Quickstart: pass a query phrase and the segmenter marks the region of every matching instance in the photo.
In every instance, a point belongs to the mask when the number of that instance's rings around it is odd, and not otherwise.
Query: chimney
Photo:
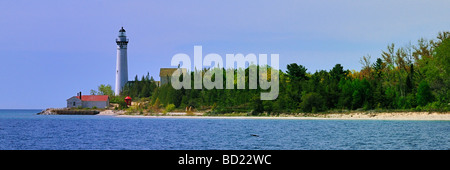
[[[79,95],[79,99],[82,100],[82,92],[80,90]]]

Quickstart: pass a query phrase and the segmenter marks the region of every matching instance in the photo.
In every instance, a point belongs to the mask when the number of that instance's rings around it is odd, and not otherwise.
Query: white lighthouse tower
[[[125,31],[123,27],[119,30],[119,34],[117,40],[116,38],[117,48],[117,58],[116,73],[115,94],[116,96],[120,94],[121,91],[124,86],[128,81],[128,77],[127,50],[128,39],[126,37]]]

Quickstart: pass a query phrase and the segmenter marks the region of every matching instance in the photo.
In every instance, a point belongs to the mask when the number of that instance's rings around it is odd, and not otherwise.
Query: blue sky
[[[223,56],[228,53],[276,53],[280,54],[280,68],[285,72],[286,65],[295,62],[303,65],[311,72],[322,69],[330,70],[335,64],[340,63],[347,69],[359,70],[361,66],[358,59],[364,55],[371,54],[373,61],[390,42],[402,46],[410,42],[414,45],[419,38],[434,39],[439,31],[449,31],[450,1],[438,0],[431,1],[413,0],[391,1],[392,0],[334,1],[313,0],[309,1],[294,0],[270,1],[266,0],[250,1],[235,0],[221,1],[186,1],[86,0],[69,1],[51,0],[32,1],[28,0],[1,0],[0,5],[0,30],[1,34],[0,49],[0,108],[30,108],[65,107],[66,99],[81,91],[86,94],[100,84],[110,84],[114,86],[115,79],[116,49],[115,39],[121,26],[125,28],[130,41],[128,47],[129,78],[140,77],[148,72],[157,80],[160,67],[169,67],[172,56],[177,53],[186,53],[193,59],[193,45],[203,45],[203,54],[217,53]]]

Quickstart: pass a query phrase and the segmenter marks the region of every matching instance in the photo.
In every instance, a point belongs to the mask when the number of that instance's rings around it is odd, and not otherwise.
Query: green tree
[[[341,79],[341,80],[339,83],[339,87],[341,91],[340,96],[338,103],[338,107],[341,109],[345,109],[344,108],[348,109],[352,109],[352,97],[354,89],[353,86],[352,80]]]
[[[339,82],[341,78],[344,78],[348,72],[349,71],[344,71],[343,66],[341,64],[337,64],[329,71],[331,80],[336,81],[334,82]]]
[[[326,101],[328,109],[329,108],[334,108],[338,105],[341,92],[339,88],[339,83],[341,79],[345,78],[348,73],[348,70],[344,70],[342,65],[340,64],[336,64],[330,71],[329,73],[330,77],[329,82],[323,82],[327,84],[325,90],[327,94],[322,94],[322,96],[325,96]],[[325,79],[323,80],[328,80],[326,79]]]
[[[301,110],[305,112],[310,112],[314,113],[319,112],[324,110],[325,101],[324,100],[320,94],[314,92],[310,92],[302,97],[302,101],[299,105]]]
[[[150,97],[151,95],[151,91],[150,87],[151,89],[150,85],[151,87],[150,83],[144,82],[144,83],[143,85],[139,96],[142,97]]]
[[[251,99],[251,105],[252,109],[253,109],[251,114],[253,115],[257,115],[263,112],[264,111],[264,107],[262,103],[262,100],[261,100],[259,95],[255,96]]]
[[[251,65],[247,68],[242,68],[231,70],[235,73],[245,73],[245,89],[224,90],[216,89],[185,89],[175,90],[169,84],[158,88],[148,73],[139,80],[137,76],[125,86],[122,93],[137,99],[141,98],[150,97],[153,104],[159,99],[162,106],[172,104],[177,108],[187,106],[193,106],[197,108],[208,110],[213,107],[216,113],[237,112],[244,112],[253,111],[253,114],[259,114],[263,112],[274,113],[294,113],[299,111],[310,112],[320,112],[329,109],[371,109],[376,108],[381,109],[385,108],[392,109],[409,109],[418,106],[424,106],[434,108],[447,108],[450,98],[450,32],[443,32],[438,34],[437,38],[429,41],[422,38],[418,41],[416,46],[409,45],[395,48],[394,44],[388,45],[387,50],[381,52],[381,56],[372,63],[368,54],[361,59],[362,68],[358,71],[349,72],[340,64],[336,64],[331,70],[320,70],[309,74],[305,66],[294,63],[288,65],[285,73],[279,70],[279,94],[277,99],[273,101],[261,101],[259,97],[262,91],[257,84],[257,89],[249,89],[249,81],[254,79],[249,73],[250,67],[260,69],[255,65]],[[226,70],[223,69],[223,80],[232,79],[235,87],[237,87],[237,76],[226,77]],[[202,74],[206,69],[191,71],[191,78],[194,78],[194,73]],[[96,91],[92,90],[92,94],[110,94],[102,90]],[[194,81],[190,82],[193,88]]]
[[[155,109],[159,109],[161,105],[161,103],[159,99],[160,98],[156,98],[155,103],[154,101],[153,108]]]
[[[434,51],[434,57],[435,61],[433,65],[430,65],[436,70],[433,75],[429,75],[429,77],[435,77],[431,79],[433,80],[433,81],[431,85],[433,89],[437,95],[437,97],[441,103],[450,103],[450,32],[445,32],[440,35],[443,39],[439,46],[438,45]]]
[[[433,96],[431,92],[430,87],[426,81],[422,81],[419,85],[417,92],[416,98],[417,100],[417,104],[420,106],[424,106],[433,101]]]
[[[288,76],[291,80],[291,81],[295,81],[297,82],[301,80],[307,80],[308,78],[306,74],[307,69],[304,66],[296,64],[297,63],[293,63],[288,65],[287,66],[287,70],[286,72]]]
[[[352,108],[355,109],[364,107],[365,109],[371,108],[372,96],[371,88],[369,83],[365,78],[362,80],[356,79],[352,82],[353,90],[354,90],[352,96]]]
[[[287,93],[289,100],[290,101],[286,101],[292,104],[288,105],[288,109],[293,110],[295,110],[300,102],[301,102],[301,98],[303,89],[302,86],[302,82],[304,82],[309,79],[306,72],[307,70],[304,66],[296,64],[297,63],[293,63],[288,65],[287,64],[287,69],[286,73],[289,78],[289,82],[287,85]]]
[[[383,71],[385,67],[385,66],[381,58],[377,58],[376,62],[374,63],[373,63],[372,67],[374,71],[376,79],[379,80],[382,76]]]
[[[102,84],[98,86],[98,91],[96,91],[92,89],[90,93],[92,94],[90,95],[103,95],[114,96],[114,91],[112,89],[111,85],[107,84],[109,85],[107,85]]]

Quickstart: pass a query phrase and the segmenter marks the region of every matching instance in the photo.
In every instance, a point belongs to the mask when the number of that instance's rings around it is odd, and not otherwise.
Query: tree
[[[345,78],[348,73],[348,70],[344,71],[343,66],[340,65],[342,64],[336,64],[330,71],[329,73],[330,77],[329,82],[324,82],[327,84],[325,90],[328,94],[323,94],[321,95],[325,97],[328,109],[329,108],[335,108],[338,104],[341,92],[339,88],[339,83],[341,79]]]
[[[341,109],[347,108],[348,109],[352,109],[352,95],[354,90],[352,84],[352,80],[341,79],[338,86],[341,91],[340,96],[337,107]]]
[[[314,113],[319,112],[325,110],[324,103],[325,105],[325,102],[321,95],[317,93],[313,92],[310,92],[302,97],[302,101],[299,105],[301,110],[305,112],[310,112]]]
[[[353,88],[352,99],[352,108],[355,109],[363,107],[365,107],[365,109],[371,108],[372,98],[372,93],[370,85],[368,81],[364,78],[363,80],[355,79],[352,83]]]
[[[294,63],[287,65],[287,70],[286,72],[288,76],[291,80],[291,81],[295,81],[306,80],[309,78],[306,76],[306,72],[307,70],[304,66],[296,64],[297,63]]]
[[[439,35],[444,38],[438,47],[437,46],[434,52],[434,57],[435,61],[433,65],[430,65],[436,70],[437,70],[434,75],[428,75],[429,77],[433,77],[433,81],[431,85],[431,86],[437,95],[438,98],[441,103],[449,103],[450,101],[450,32],[445,32]]]
[[[277,99],[273,101],[260,101],[260,94],[263,90],[257,85],[256,89],[249,89],[249,81],[255,78],[249,74],[251,68],[259,67],[251,64],[248,68],[242,68],[231,70],[235,74],[229,78],[223,73],[223,80],[232,80],[236,89],[238,79],[236,73],[245,73],[245,89],[226,90],[214,89],[184,89],[176,90],[168,84],[158,87],[148,73],[139,80],[137,76],[125,85],[122,93],[137,98],[151,97],[152,104],[159,102],[158,106],[172,104],[177,108],[187,106],[194,106],[199,109],[208,110],[213,110],[217,113],[242,112],[253,111],[253,115],[264,112],[271,113],[294,113],[299,111],[310,112],[320,112],[329,109],[385,109],[410,109],[419,106],[425,106],[449,109],[450,95],[450,32],[439,33],[437,38],[429,41],[421,38],[414,47],[410,44],[403,47],[395,47],[394,43],[389,45],[373,63],[369,54],[361,58],[361,63],[363,67],[359,70],[348,71],[340,64],[336,64],[331,70],[320,70],[308,74],[305,66],[294,63],[288,65],[285,73],[279,70],[279,94]],[[91,94],[109,94],[109,90],[99,90],[107,87],[103,85],[98,91],[92,90]],[[190,72],[192,79],[197,72],[201,76],[208,69],[203,69]],[[211,79],[215,79],[217,75],[212,75]],[[225,73],[229,70],[221,69]],[[192,88],[195,82],[191,81]],[[266,78],[271,79],[270,74]],[[273,70],[267,69],[268,73]]]
[[[139,96],[142,97],[149,97],[151,94],[150,84],[148,83],[144,83]]]
[[[353,93],[351,94],[352,98],[352,109],[356,109],[362,107],[362,106],[364,102],[364,92],[363,94],[364,89],[363,89],[361,81],[358,79],[356,79],[352,81],[352,83]]]
[[[286,72],[290,82],[288,83],[287,88],[287,92],[289,96],[290,101],[287,101],[292,103],[292,105],[290,105],[289,109],[295,110],[298,105],[299,102],[301,102],[301,98],[303,89],[302,86],[302,82],[303,82],[309,79],[306,72],[307,70],[304,66],[296,64],[297,63],[294,63],[287,65],[287,70]]]
[[[155,109],[159,109],[161,104],[160,100],[158,99],[160,98],[156,98],[155,103],[154,101],[153,108]]]
[[[422,81],[419,85],[417,92],[416,98],[417,100],[417,104],[420,106],[424,106],[433,101],[433,97],[431,92],[430,87],[426,81]]]
[[[360,72],[360,74],[362,77],[363,78],[370,78],[372,73],[371,61],[369,60],[371,60],[371,56],[369,55],[365,56],[363,56],[360,60],[360,62],[363,66]]]
[[[374,63],[373,63],[372,67],[374,71],[375,75],[378,81],[382,76],[382,74],[384,67],[385,67],[383,62],[381,58],[377,58],[376,62]]]
[[[387,52],[383,51],[382,52],[382,57],[384,61],[387,65],[388,68],[392,69],[394,66],[395,50],[395,46],[393,42],[392,44],[387,46]]]
[[[264,107],[262,103],[262,100],[260,100],[260,96],[258,95],[256,96],[254,96],[251,100],[251,105],[252,109],[253,109],[251,114],[254,115],[258,115],[258,114],[263,112],[264,111]]]
[[[133,98],[144,98],[151,97],[154,91],[157,87],[155,80],[147,74],[146,76],[142,76],[141,80],[138,80],[138,76],[136,75],[134,79],[134,81],[130,81],[126,83],[121,93],[123,95],[131,96]]]
[[[341,64],[337,64],[330,70],[329,74],[330,74],[331,81],[332,80],[336,82],[339,82],[341,78],[344,78],[348,72],[349,71],[344,71],[343,66]]]
[[[91,95],[96,95],[98,92],[95,90],[91,89],[90,92]]]
[[[408,94],[412,92],[413,92],[414,86],[414,76],[413,78],[414,72],[414,66],[412,63],[410,66],[410,73],[408,73],[406,80],[406,93]]]
[[[90,91],[91,95],[103,95],[114,96],[114,91],[112,89],[111,85],[107,84],[109,85],[100,84],[102,85],[98,86],[98,91],[93,90],[93,89]]]

